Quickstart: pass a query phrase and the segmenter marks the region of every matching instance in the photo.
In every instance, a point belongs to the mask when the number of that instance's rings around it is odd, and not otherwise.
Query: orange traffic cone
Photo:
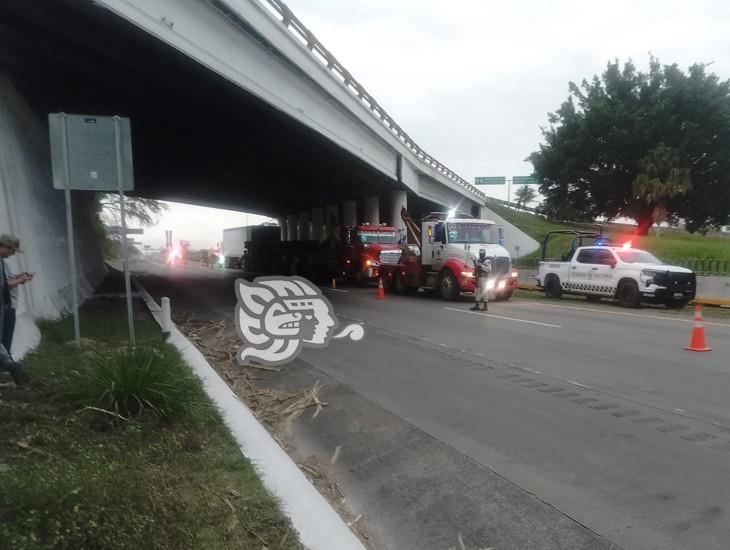
[[[336,289],[336,279],[333,277],[331,281],[331,287],[332,289]]]
[[[704,334],[704,329],[701,305],[697,304],[695,308],[694,326],[692,332],[689,346],[683,348],[686,350],[698,352],[704,352],[711,351],[711,348],[707,347]]]
[[[385,299],[385,293],[382,278],[379,278],[379,282],[377,291],[376,296],[377,299]]]

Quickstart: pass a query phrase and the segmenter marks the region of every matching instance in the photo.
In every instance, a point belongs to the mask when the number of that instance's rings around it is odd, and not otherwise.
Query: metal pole
[[[64,166],[65,194],[65,202],[67,233],[67,237],[69,252],[70,275],[71,279],[72,305],[74,324],[74,340],[77,347],[80,348],[80,325],[78,307],[78,292],[76,262],[75,245],[72,214],[72,206],[70,188],[70,169],[67,120],[67,116],[64,112],[62,115],[63,127],[62,136],[62,151]]]
[[[127,239],[124,199],[124,181],[121,156],[120,117],[113,116],[114,126],[116,153],[116,163],[120,210],[122,249],[124,276],[129,332],[129,340],[132,347],[136,346],[135,330],[134,326],[133,315],[131,291],[131,285],[128,260]]]

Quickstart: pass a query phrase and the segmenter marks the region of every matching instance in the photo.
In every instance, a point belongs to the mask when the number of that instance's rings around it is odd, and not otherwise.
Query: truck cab
[[[432,278],[438,274],[438,287],[443,297],[453,298],[459,292],[475,292],[474,262],[481,249],[485,249],[487,257],[491,260],[492,268],[488,283],[495,298],[508,299],[516,287],[517,281],[516,277],[512,277],[512,265],[509,253],[500,243],[498,227],[493,221],[469,218],[459,218],[431,219],[427,217],[422,223],[422,232],[423,237],[421,263]]]
[[[454,300],[461,292],[471,293],[475,291],[474,263],[480,249],[484,249],[492,264],[492,272],[488,281],[490,293],[494,299],[508,299],[517,287],[517,274],[513,271],[510,254],[500,243],[500,227],[490,220],[454,216],[449,213],[436,212],[425,216],[419,229],[406,213],[402,214],[409,233],[416,244],[404,247],[399,269],[383,268],[387,276],[385,283],[399,292],[415,291],[420,288],[437,290],[442,298]]]
[[[363,283],[376,280],[381,276],[380,263],[397,262],[401,254],[396,227],[384,225],[361,224],[356,226],[346,228],[345,243],[345,263],[343,271],[347,277],[357,283]]]

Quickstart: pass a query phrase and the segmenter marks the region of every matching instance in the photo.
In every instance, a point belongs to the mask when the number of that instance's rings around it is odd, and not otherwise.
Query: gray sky
[[[429,153],[471,182],[475,176],[530,175],[531,165],[523,160],[541,143],[540,126],[547,124],[547,113],[556,109],[568,96],[568,81],[580,81],[604,70],[607,60],[632,58],[637,66],[646,70],[650,51],[664,63],[678,63],[683,69],[695,62],[713,62],[711,70],[724,79],[730,77],[730,2],[714,1],[574,1],[524,0],[520,2],[481,0],[371,0],[356,2],[345,0],[286,0],[289,7],[393,117]],[[180,216],[176,207],[164,219],[171,224],[186,219],[188,229],[192,217],[210,221],[210,214],[186,212]],[[201,226],[193,240],[220,240]],[[488,194],[506,199],[506,189],[488,187]]]

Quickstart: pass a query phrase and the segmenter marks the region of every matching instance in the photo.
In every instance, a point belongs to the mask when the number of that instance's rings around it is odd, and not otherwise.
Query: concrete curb
[[[202,382],[206,393],[219,409],[226,424],[236,440],[243,454],[252,462],[264,485],[280,502],[284,512],[290,519],[294,528],[298,531],[301,543],[311,550],[364,550],[364,546],[319,492],[315,488],[282,448],[275,441],[247,406],[239,399],[198,350],[173,324],[169,342],[179,350],[184,359]],[[139,282],[134,282],[155,321],[162,327],[162,312],[159,306]]]

